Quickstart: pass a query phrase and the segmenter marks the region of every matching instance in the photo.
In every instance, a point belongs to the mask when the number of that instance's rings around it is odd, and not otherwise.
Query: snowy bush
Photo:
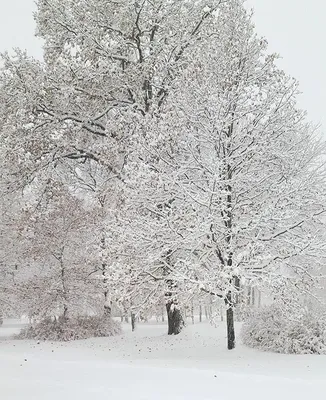
[[[281,305],[275,304],[263,308],[253,313],[243,325],[241,334],[243,343],[250,347],[268,351],[272,351],[280,353],[299,354],[326,354],[326,320],[323,315],[312,310],[305,309],[300,312],[297,311],[293,312],[283,309]]]
[[[82,316],[84,317],[65,318],[61,317],[57,318],[46,318],[35,324],[30,325],[22,330],[17,337],[19,339],[33,339],[42,340],[67,341],[85,339],[92,337],[105,337],[117,335],[121,333],[121,325],[116,321],[96,316]]]

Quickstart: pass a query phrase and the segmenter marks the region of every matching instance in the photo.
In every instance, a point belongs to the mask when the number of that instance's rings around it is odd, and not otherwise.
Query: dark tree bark
[[[237,276],[235,276],[234,279],[234,286],[237,291],[235,298],[235,304],[240,304],[241,300],[240,293],[240,278]]]
[[[136,327],[136,317],[134,313],[132,311],[131,313],[131,322],[132,332],[134,332]]]
[[[251,289],[250,285],[247,289],[247,305],[250,306],[251,304]]]
[[[104,308],[103,313],[105,318],[110,318],[111,316],[111,302],[109,299],[109,295],[108,282],[109,282],[106,272],[107,274],[107,264],[103,262],[101,267],[102,273],[102,277],[104,289],[103,293],[104,297]],[[104,233],[101,239],[101,249],[104,251],[106,247],[106,243]],[[103,205],[104,207],[104,202]]]
[[[175,281],[169,277],[170,271],[166,265],[162,272],[166,277],[165,281],[167,289],[165,293],[165,299],[166,307],[168,322],[168,335],[176,335],[180,333],[185,324],[181,311],[178,305],[177,299],[174,297],[177,292],[177,285]],[[170,256],[172,252],[168,251],[166,257],[167,266],[171,264]]]
[[[202,322],[202,306],[200,303],[199,308],[199,322]]]
[[[168,335],[175,335],[179,334],[182,330],[185,324],[180,310],[177,306],[177,305],[173,299],[171,299],[167,301],[166,306],[168,321]]]
[[[226,297],[225,301],[227,308],[226,314],[227,326],[227,346],[229,350],[231,350],[235,348],[235,340],[234,319],[234,306],[232,300],[232,294],[233,293],[229,292]]]
[[[256,301],[255,296],[256,292],[255,294],[255,289],[253,286],[252,290],[251,294],[252,293],[251,297],[252,305],[254,306]]]
[[[105,303],[104,306],[104,316],[107,317],[111,317],[111,306],[107,303]]]
[[[68,308],[67,304],[64,304],[63,318],[66,320],[68,319]]]
[[[66,274],[66,270],[64,261],[63,256],[65,248],[64,245],[60,250],[60,254],[59,256],[55,256],[55,258],[59,261],[60,265],[61,274],[60,274],[62,289],[62,296],[64,301],[63,308],[63,319],[66,320],[68,319],[68,291],[66,285],[67,281]]]

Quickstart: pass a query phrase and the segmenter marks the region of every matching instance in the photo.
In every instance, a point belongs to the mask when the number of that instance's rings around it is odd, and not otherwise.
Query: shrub
[[[277,304],[271,306],[265,307],[253,313],[243,325],[241,335],[243,343],[249,347],[256,348],[267,351],[272,351],[280,353],[297,354],[326,354],[326,320],[321,313],[317,313],[311,310],[291,311]]]
[[[93,316],[78,316],[80,317],[66,318],[61,317],[57,318],[53,318],[49,317],[44,319],[37,323],[30,325],[23,329],[16,337],[19,339],[33,339],[42,340],[63,341],[67,341],[85,339],[92,337],[105,337],[117,335],[121,333],[121,327],[118,322],[108,318]]]

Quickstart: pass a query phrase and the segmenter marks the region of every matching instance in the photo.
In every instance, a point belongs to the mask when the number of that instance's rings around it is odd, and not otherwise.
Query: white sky
[[[326,47],[324,42],[326,38],[326,0],[247,0],[248,4],[255,8],[255,20],[258,33],[265,36],[269,41],[271,51],[279,53],[282,57],[281,65],[284,70],[299,80],[303,94],[300,99],[300,106],[309,111],[309,118],[315,123],[322,123],[326,135]],[[0,0],[0,51],[8,50],[14,47],[19,47],[23,49],[27,49],[30,54],[39,58],[41,57],[41,43],[33,37],[35,26],[32,13],[35,8],[34,0]]]

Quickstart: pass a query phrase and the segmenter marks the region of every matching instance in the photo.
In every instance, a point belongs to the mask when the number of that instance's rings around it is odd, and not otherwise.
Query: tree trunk
[[[108,267],[107,263],[103,262],[101,267],[102,275],[103,290],[104,300],[104,317],[107,318],[111,317],[111,311],[112,303],[109,297],[109,289],[108,285],[109,281],[107,273]],[[104,253],[106,249],[107,245],[106,242],[105,233],[103,230],[100,245],[100,252],[101,258],[104,258]],[[105,200],[105,196],[104,198],[99,198],[100,205],[101,205],[103,211],[103,209]]]
[[[208,312],[208,308],[206,304],[204,310],[205,308],[205,317],[207,321],[209,319]]]
[[[134,313],[132,311],[131,313],[131,322],[132,332],[134,332],[136,327],[136,317]]]
[[[111,317],[111,304],[109,300],[108,302],[107,293],[103,294],[105,295],[106,300],[104,304],[104,317],[108,318]]]
[[[251,287],[249,286],[247,290],[248,290],[247,297],[247,305],[250,306],[251,304]]]
[[[192,301],[191,306],[191,314],[192,324],[196,323],[195,322],[194,313],[194,305]]]
[[[211,296],[210,299],[210,303],[208,309],[208,315],[210,320],[212,319],[213,311],[213,306],[212,308],[213,301]]]
[[[255,304],[255,289],[256,288],[252,287],[252,293],[251,298],[253,307]]]
[[[234,279],[234,286],[237,291],[235,298],[235,303],[236,305],[240,304],[241,299],[240,296],[240,278],[237,276],[235,276]]]
[[[226,314],[227,326],[227,346],[229,350],[231,350],[235,348],[235,340],[234,319],[234,312],[231,292],[229,292],[225,300],[225,301],[227,308]]]
[[[200,303],[199,308],[199,322],[202,322],[202,306]]]
[[[171,264],[171,258],[170,260],[171,251],[169,250],[166,255],[167,266],[163,268],[163,274],[166,278],[165,281],[167,289],[165,293],[165,301],[168,320],[168,335],[176,335],[180,333],[185,324],[181,311],[178,305],[177,299],[174,297],[177,292],[177,285],[175,281],[169,277],[170,272],[171,272],[168,266]]]
[[[176,335],[180,333],[183,328],[185,324],[180,310],[172,299],[171,299],[167,301],[166,306],[168,321],[168,335]]]
[[[261,292],[259,289],[258,294],[258,308],[261,308]]]
[[[68,298],[66,284],[66,274],[65,265],[63,259],[64,247],[62,247],[61,252],[61,253],[58,259],[60,263],[61,274],[62,294],[64,302],[63,307],[63,319],[66,320],[68,319]]]
[[[64,304],[63,318],[66,320],[68,319],[68,308],[67,304]]]

